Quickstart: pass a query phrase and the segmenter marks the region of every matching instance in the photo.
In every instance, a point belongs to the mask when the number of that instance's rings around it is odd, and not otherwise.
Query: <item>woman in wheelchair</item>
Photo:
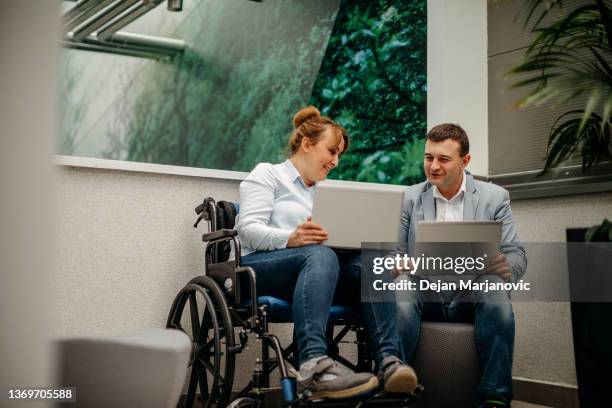
[[[327,357],[326,326],[332,304],[360,303],[360,255],[348,253],[338,254],[330,248],[320,244],[328,238],[327,231],[310,218],[317,181],[323,181],[330,171],[338,165],[340,157],[348,148],[349,140],[346,130],[329,118],[321,115],[315,107],[310,106],[299,111],[293,118],[294,129],[289,144],[290,158],[279,164],[259,163],[240,185],[240,210],[236,226],[242,246],[241,260],[242,266],[251,266],[257,275],[257,294],[278,297],[292,302],[292,308],[299,363],[298,384],[301,391],[309,391],[312,398],[348,398],[370,392],[381,384],[387,392],[412,393],[418,384],[414,370],[400,360],[399,343],[395,323],[395,305],[387,303],[361,303],[361,316],[374,351],[378,377],[368,373],[355,373]]]

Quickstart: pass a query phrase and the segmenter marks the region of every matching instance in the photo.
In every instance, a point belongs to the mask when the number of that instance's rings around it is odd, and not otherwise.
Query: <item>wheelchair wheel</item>
[[[230,403],[227,408],[258,408],[260,405],[259,401],[256,400],[248,397],[243,397],[235,400]]]
[[[201,276],[191,280],[176,296],[168,316],[167,327],[184,331],[192,340],[193,346],[186,402],[186,407],[192,407],[196,397],[196,392],[199,387],[199,396],[204,407],[219,406],[226,406],[230,398],[234,375],[235,353],[234,331],[228,307],[222,292],[213,280],[205,276]]]

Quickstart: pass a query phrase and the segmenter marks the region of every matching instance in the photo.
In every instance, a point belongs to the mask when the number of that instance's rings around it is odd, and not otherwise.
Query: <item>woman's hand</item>
[[[288,240],[287,247],[298,247],[307,245],[320,243],[328,239],[328,233],[318,224],[311,221],[311,217],[308,217],[306,222],[297,226],[295,230],[291,234]]]

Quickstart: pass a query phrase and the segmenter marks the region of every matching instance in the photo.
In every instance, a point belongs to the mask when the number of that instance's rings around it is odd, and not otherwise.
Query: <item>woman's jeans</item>
[[[478,404],[488,400],[502,400],[509,406],[512,399],[512,367],[515,327],[514,316],[508,291],[461,291],[450,301],[444,301],[441,296],[430,292],[417,291],[402,293],[402,299],[398,298],[398,328],[404,357],[408,363],[413,363],[420,333],[421,320],[457,322],[474,322],[474,336],[482,373],[476,396]],[[500,276],[488,274],[477,277],[477,281],[504,282]]]
[[[360,302],[361,266],[360,251],[337,253],[328,247],[320,245],[309,245],[301,247],[255,252],[242,257],[241,264],[253,268],[257,277],[257,292],[259,296],[264,295],[276,297],[291,302],[294,322],[294,335],[297,343],[298,359],[300,364],[312,358],[327,355],[326,329],[331,304],[360,304],[362,320],[374,351],[377,365],[387,356],[400,357],[399,344],[396,327],[396,307],[394,303],[384,303]]]

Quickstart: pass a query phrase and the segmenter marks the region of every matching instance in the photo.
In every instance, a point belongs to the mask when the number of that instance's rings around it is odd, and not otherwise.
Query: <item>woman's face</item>
[[[337,138],[333,135],[330,127],[327,127],[316,144],[312,145],[305,139],[303,147],[305,154],[305,159],[306,168],[303,169],[307,184],[311,184],[326,179],[330,171],[338,165],[340,155],[344,150],[345,145],[343,137],[338,144]]]

